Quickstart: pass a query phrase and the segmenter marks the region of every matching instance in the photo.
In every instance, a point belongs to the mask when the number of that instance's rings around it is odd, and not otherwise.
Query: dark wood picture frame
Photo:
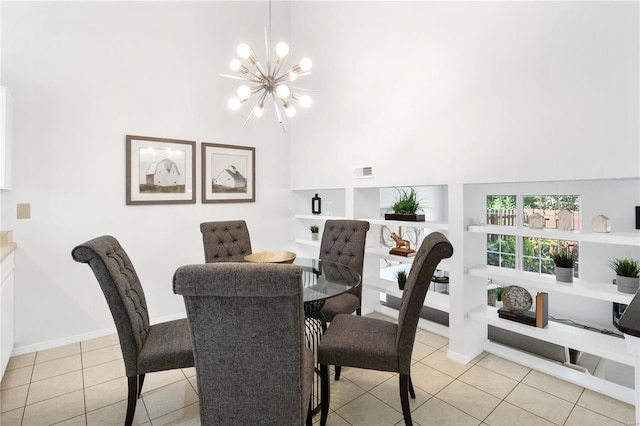
[[[202,203],[255,202],[255,147],[238,146],[203,142],[201,145],[202,179],[201,185],[202,189]]]
[[[183,140],[140,136],[126,135],[126,205],[163,204],[192,204],[196,202],[196,142]]]

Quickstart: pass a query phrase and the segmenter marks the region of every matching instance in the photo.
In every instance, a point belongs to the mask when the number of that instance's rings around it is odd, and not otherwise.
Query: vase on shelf
[[[555,266],[555,271],[556,281],[560,282],[569,283],[573,283],[574,269],[573,267],[565,267]]]
[[[636,277],[616,276],[616,282],[618,291],[624,293],[631,294],[635,294],[639,288],[640,284],[640,277]]]

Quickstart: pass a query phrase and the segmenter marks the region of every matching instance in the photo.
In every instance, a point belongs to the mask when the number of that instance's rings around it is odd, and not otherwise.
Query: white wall
[[[248,221],[254,250],[289,249],[290,231],[289,151],[288,138],[269,111],[261,121],[252,120],[244,130],[241,126],[248,110],[235,114],[227,109],[227,99],[234,93],[238,83],[221,78],[241,41],[248,41],[264,59],[263,32],[269,18],[266,2],[3,2],[2,25],[2,84],[10,87],[14,97],[14,189],[10,208],[3,208],[3,226],[10,224],[19,247],[16,253],[16,350],[33,349],[52,341],[69,339],[113,327],[113,322],[97,283],[88,266],[71,260],[72,247],[98,235],[109,234],[116,236],[131,257],[144,286],[152,319],[184,314],[183,300],[172,293],[171,281],[174,270],[182,264],[203,262],[200,222],[241,218]],[[256,147],[256,203],[200,204],[200,172],[197,176],[197,203],[188,205],[125,206],[125,138],[127,134],[191,140],[197,141],[197,162],[200,170],[200,142],[212,142]],[[287,2],[273,5],[273,38],[286,39],[290,11]],[[31,220],[15,220],[15,203],[31,203]]]
[[[375,165],[375,179],[357,181],[358,185],[382,186],[575,179],[640,176],[638,107],[639,41],[638,2],[273,2],[274,42],[291,33],[292,57],[310,56],[314,62],[313,73],[298,84],[315,90],[312,111],[302,110],[284,135],[271,115],[240,129],[245,114],[232,115],[225,106],[236,85],[217,76],[225,71],[238,43],[247,39],[261,55],[262,33],[267,17],[267,4],[259,2],[3,2],[1,82],[14,94],[14,189],[9,207],[3,202],[3,216],[15,213],[15,203],[31,203],[32,219],[12,221],[17,243],[17,346],[25,348],[52,340],[69,338],[113,326],[112,321],[89,267],[71,261],[70,250],[84,240],[107,232],[119,237],[142,276],[153,318],[182,313],[182,301],[171,293],[170,277],[178,265],[203,260],[198,224],[202,221],[242,217],[248,221],[255,251],[285,246],[290,240],[291,188],[347,188],[347,214],[351,212],[352,165]],[[223,205],[125,206],[124,135],[132,134],[256,146],[258,188],[256,203]]]
[[[299,188],[322,188],[355,185],[388,186],[432,183],[518,181],[640,176],[639,91],[639,2],[454,2],[390,2],[294,2],[292,40],[314,54],[314,73],[322,76],[314,98],[313,113],[299,116],[292,138],[292,168],[292,185]],[[374,165],[375,179],[352,181],[351,173],[353,165]]]

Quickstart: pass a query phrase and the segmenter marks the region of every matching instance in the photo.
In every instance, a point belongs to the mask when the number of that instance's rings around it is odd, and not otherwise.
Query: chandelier
[[[286,133],[280,105],[286,116],[292,118],[297,114],[293,101],[305,108],[311,106],[312,98],[307,94],[302,94],[309,90],[291,85],[299,77],[309,75],[312,64],[310,59],[304,58],[297,64],[289,68],[285,66],[290,54],[289,46],[284,42],[277,43],[275,50],[275,57],[272,61],[271,36],[271,1],[269,1],[269,29],[265,28],[266,69],[259,61],[254,51],[248,44],[242,43],[237,47],[237,53],[240,59],[233,59],[230,63],[230,68],[238,75],[219,74],[223,77],[245,81],[237,88],[236,95],[227,102],[231,110],[237,110],[254,95],[257,100],[243,124],[243,129],[252,117],[260,118],[264,113],[265,102],[269,96],[272,100],[278,120]]]

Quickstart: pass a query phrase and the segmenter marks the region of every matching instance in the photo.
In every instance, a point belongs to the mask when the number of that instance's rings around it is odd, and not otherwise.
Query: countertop
[[[5,260],[4,259],[16,249],[17,245],[13,240],[12,231],[0,231],[0,262]]]

